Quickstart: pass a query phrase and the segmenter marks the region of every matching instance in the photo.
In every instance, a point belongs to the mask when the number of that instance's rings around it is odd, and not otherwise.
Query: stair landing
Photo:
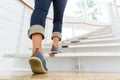
[[[120,73],[84,73],[70,72],[50,72],[47,74],[32,74],[32,72],[20,71],[22,72],[0,72],[0,80],[120,80],[120,75],[119,77]]]

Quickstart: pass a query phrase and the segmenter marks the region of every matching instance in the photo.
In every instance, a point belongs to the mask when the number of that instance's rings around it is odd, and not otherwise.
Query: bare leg
[[[29,63],[31,67],[32,72],[36,74],[37,72],[37,74],[40,73],[40,74],[43,73],[47,73],[47,69],[48,70],[46,65],[46,61],[44,55],[44,53],[42,47],[42,42],[43,38],[42,34],[40,34],[36,33],[38,34],[33,34],[32,36],[33,50],[33,56],[29,59]],[[38,51],[39,51],[39,52],[38,53]],[[43,55],[43,56],[42,57],[42,55]]]
[[[58,37],[54,37],[53,39],[53,43],[54,47],[58,47],[59,45],[59,38]]]
[[[36,49],[37,48],[39,48],[39,50],[42,54],[44,57],[44,52],[42,48],[42,41],[43,39],[41,34],[33,34],[32,37],[33,50],[32,48],[33,53]]]

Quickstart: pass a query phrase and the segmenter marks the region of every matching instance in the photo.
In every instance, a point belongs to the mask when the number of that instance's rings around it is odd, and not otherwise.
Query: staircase
[[[69,33],[76,33],[76,31],[80,32],[79,29],[87,30],[89,28],[90,32],[89,30],[87,33],[80,35],[82,34],[74,35],[74,34],[68,38],[61,41],[60,46],[61,49],[63,53],[55,55],[55,57],[49,57],[50,50],[52,43],[50,42],[46,42],[50,40],[46,40],[43,45],[47,64],[49,71],[66,71],[85,72],[120,72],[120,38],[115,37],[113,34],[111,27],[111,25],[107,25],[102,23],[98,23],[90,21],[84,21],[84,20],[81,22],[65,22],[62,24],[66,27],[63,28],[70,28],[70,30],[74,28],[71,27],[79,27],[77,28],[71,32]],[[32,44],[27,44],[28,39],[27,41],[20,44],[24,49],[20,52],[17,53],[17,52],[13,54],[7,53],[3,55],[1,55],[0,56],[2,56],[6,59],[11,60],[13,61],[11,66],[11,70],[17,71],[17,70],[21,71],[20,70],[30,71],[30,67],[28,63],[29,58],[31,55],[31,49],[30,45]],[[52,19],[48,17],[47,20],[47,26],[49,26],[49,24],[52,24]],[[30,15],[25,8],[25,17],[24,21],[27,21],[26,16],[28,19],[28,15]],[[47,39],[50,36],[46,34]],[[25,41],[26,37],[25,40],[24,38],[20,40]],[[50,30],[49,27],[47,30],[51,31]],[[8,64],[9,60],[8,62],[4,62],[7,64]],[[63,37],[65,34],[66,33],[63,33]],[[24,26],[28,25],[24,23],[25,24]],[[29,8],[31,8],[30,5]],[[20,0],[23,1],[25,0]],[[26,30],[27,32],[27,27]],[[19,48],[21,48],[20,46]],[[28,52],[25,52],[26,51]]]
[[[74,37],[70,39],[65,40],[60,43],[60,47],[63,53],[55,55],[55,57],[49,57],[48,53],[50,53],[51,44],[43,44],[45,53],[46,53],[45,55],[47,62],[47,64],[49,71],[69,71],[86,72],[120,72],[120,68],[119,70],[116,68],[113,69],[112,67],[117,67],[113,65],[116,65],[120,67],[120,62],[119,64],[115,61],[119,60],[120,54],[119,55],[120,49],[120,38],[117,38],[112,35],[111,28],[109,27],[105,27],[107,28],[100,29],[93,32],[91,32],[82,36]],[[30,53],[25,53],[23,54],[6,54],[3,56],[9,58],[13,58],[15,59],[14,64],[15,66],[16,64],[16,68],[20,68],[21,70],[25,69],[26,70],[30,70],[28,62],[28,60],[31,55]],[[30,50],[31,52],[31,48],[29,48]],[[100,65],[102,66],[97,66]],[[111,61],[111,65],[110,63]]]

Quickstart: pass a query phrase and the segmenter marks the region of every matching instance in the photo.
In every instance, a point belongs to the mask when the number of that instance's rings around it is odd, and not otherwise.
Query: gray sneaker
[[[62,53],[60,49],[58,47],[54,47],[54,45],[52,45],[51,52],[49,55],[50,57],[54,57],[56,55],[54,54]]]
[[[40,51],[37,49],[36,48],[35,55],[34,53],[30,59],[29,58],[29,63],[31,67],[33,73],[38,74],[42,74],[47,73],[48,69],[47,70],[46,62]]]

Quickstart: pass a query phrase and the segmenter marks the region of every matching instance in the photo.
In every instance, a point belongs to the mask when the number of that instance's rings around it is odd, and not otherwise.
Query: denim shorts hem
[[[60,32],[53,32],[52,35],[51,39],[53,40],[54,37],[58,37],[61,42],[61,40],[62,36]]]
[[[44,40],[45,36],[44,38],[44,33],[45,29],[40,25],[33,25],[33,27],[32,25],[28,31],[28,36],[31,40],[32,38],[33,33],[34,34],[38,34],[37,33],[42,35]]]

